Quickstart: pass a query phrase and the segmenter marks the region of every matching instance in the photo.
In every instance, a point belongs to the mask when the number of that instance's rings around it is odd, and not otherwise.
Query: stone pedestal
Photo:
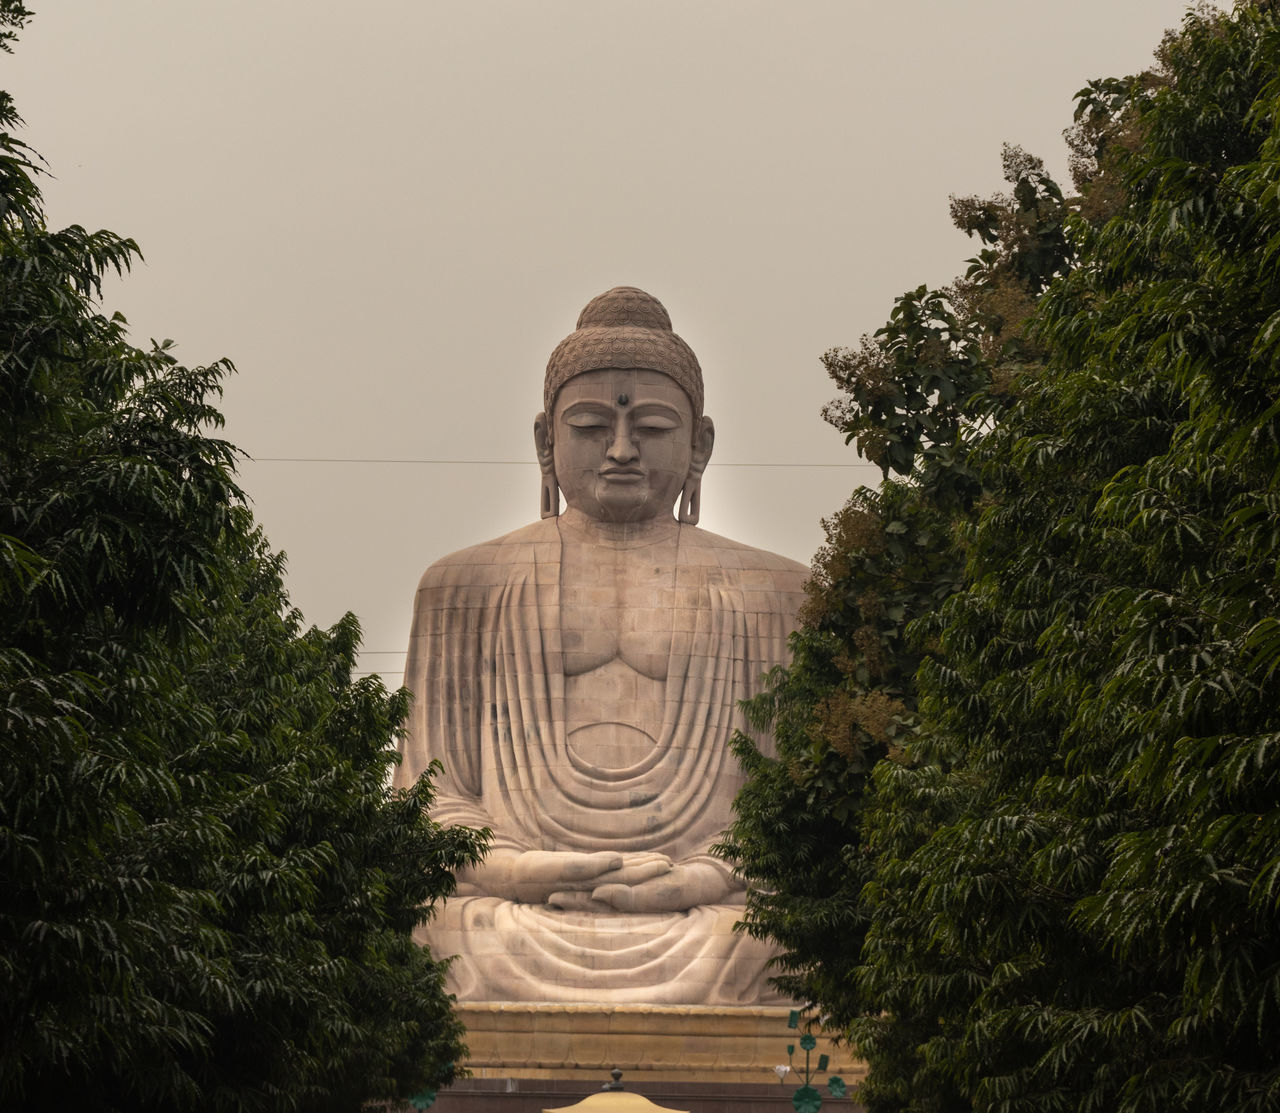
[[[429,1113],[537,1113],[575,1103],[589,1094],[600,1092],[600,1080],[584,1081],[513,1079],[468,1079],[440,1092]],[[661,1106],[690,1113],[791,1113],[791,1100],[796,1087],[794,1083],[750,1084],[743,1083],[655,1082],[645,1085],[644,1096]],[[865,1113],[855,1098],[846,1097],[839,1099],[823,1096],[822,1113]],[[413,1113],[412,1107],[405,1103],[385,1107],[388,1113]]]
[[[799,1044],[799,1032],[787,1029],[787,1007],[724,1009],[700,1006],[614,1006],[485,1003],[458,1005],[471,1055],[466,1064],[476,1080],[508,1078],[576,1080],[599,1083],[615,1066],[623,1071],[628,1084],[643,1092],[648,1082],[681,1082],[766,1084],[777,1079],[773,1067],[787,1062],[786,1044]],[[811,1061],[823,1053],[830,1055],[830,1067],[823,1077],[836,1073],[852,1086],[866,1070],[847,1048],[838,1048],[821,1038]],[[797,1047],[792,1065],[803,1070],[804,1053]]]

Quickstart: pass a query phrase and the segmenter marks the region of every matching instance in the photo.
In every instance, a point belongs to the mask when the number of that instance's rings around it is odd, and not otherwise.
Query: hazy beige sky
[[[702,363],[718,440],[704,488],[703,526],[807,561],[821,540],[820,524],[858,484],[878,479],[817,416],[830,391],[818,357],[880,326],[904,289],[949,281],[978,248],[948,226],[947,195],[998,190],[1001,141],[1024,145],[1066,181],[1062,132],[1085,80],[1144,68],[1164,29],[1180,21],[1182,0],[915,0],[778,0],[363,0],[28,0],[36,15],[1,72],[55,178],[45,183],[50,222],[106,227],[139,240],[147,262],[107,296],[130,320],[135,341],[172,336],[188,364],[229,355],[240,369],[224,396],[228,437],[253,457],[241,475],[273,544],[288,551],[293,601],[322,626],[354,609],[366,629],[363,665],[398,685],[413,592],[423,567],[444,553],[512,529],[536,517],[538,488],[531,433],[547,357],[590,297],[615,284],[639,285],[659,297]]]

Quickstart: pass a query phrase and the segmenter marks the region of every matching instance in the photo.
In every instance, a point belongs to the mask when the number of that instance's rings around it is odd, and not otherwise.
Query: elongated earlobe
[[[538,414],[535,419],[534,431],[536,454],[542,474],[540,497],[540,514],[542,518],[556,517],[559,513],[560,503],[559,489],[554,466],[554,456],[550,434],[550,423],[545,412]]]
[[[700,498],[701,474],[691,475],[687,478],[681,493],[680,504],[678,519],[682,524],[697,525],[700,514]]]
[[[679,523],[697,525],[700,515],[700,499],[702,474],[710,457],[714,444],[714,425],[711,419],[705,415],[699,419],[693,441],[690,468],[681,493],[678,516]]]
[[[541,485],[540,508],[541,518],[557,517],[559,513],[559,487],[554,474],[543,474]]]

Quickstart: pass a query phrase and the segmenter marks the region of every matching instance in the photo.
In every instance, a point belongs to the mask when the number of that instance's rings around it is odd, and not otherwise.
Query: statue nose
[[[607,455],[609,460],[618,463],[629,463],[637,458],[638,452],[626,429],[620,425],[609,448]]]

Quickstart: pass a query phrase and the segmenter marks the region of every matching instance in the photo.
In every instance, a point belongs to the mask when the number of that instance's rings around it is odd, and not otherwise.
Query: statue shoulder
[[[729,572],[741,572],[743,579],[764,581],[765,577],[778,589],[791,592],[803,593],[804,584],[810,577],[811,571],[806,565],[780,554],[748,545],[696,527],[684,526],[680,546],[683,560],[693,563],[717,565]]]
[[[554,519],[545,519],[520,528],[507,534],[457,551],[440,558],[427,568],[419,582],[419,592],[466,586],[487,587],[505,583],[514,567],[521,565],[530,567],[539,562],[553,562],[559,559],[559,536]]]

